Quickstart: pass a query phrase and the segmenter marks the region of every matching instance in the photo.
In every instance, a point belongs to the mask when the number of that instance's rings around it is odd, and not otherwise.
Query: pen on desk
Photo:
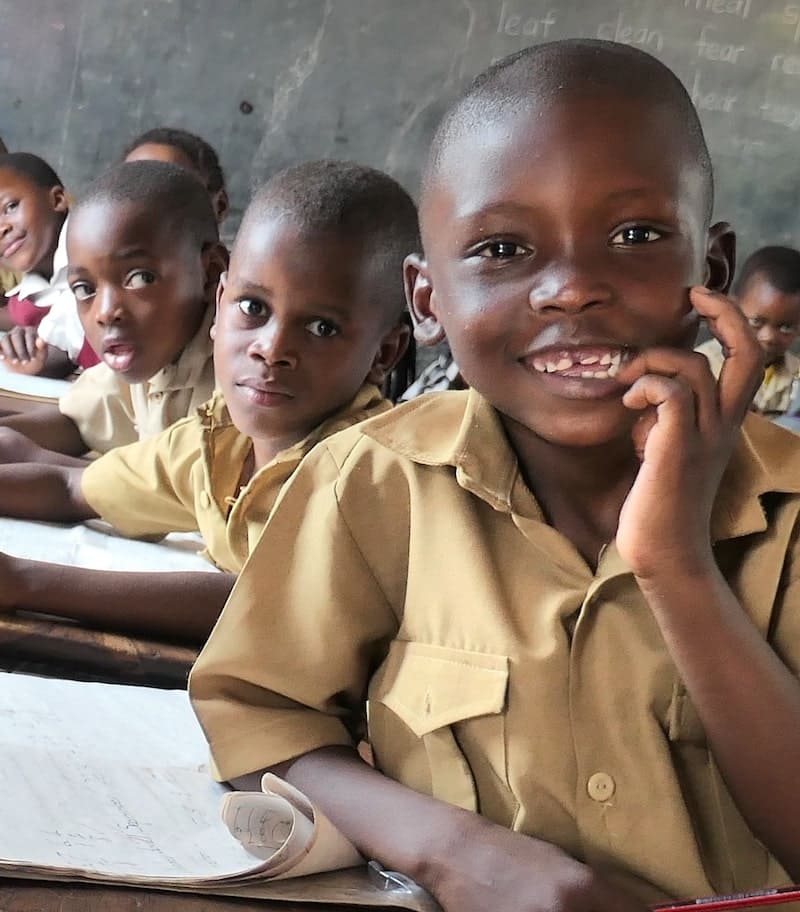
[[[780,904],[795,901],[800,901],[800,885],[791,885],[786,887],[766,889],[752,892],[693,899],[654,905],[650,907],[651,912],[684,912],[684,910],[697,910],[697,912],[722,912],[730,910]]]

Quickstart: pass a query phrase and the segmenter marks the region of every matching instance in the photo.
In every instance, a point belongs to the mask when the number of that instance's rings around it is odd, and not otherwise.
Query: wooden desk
[[[0,882],[0,912],[271,912],[328,912],[332,910],[339,912],[361,912],[371,907],[324,904],[222,898],[196,895],[174,894],[125,888],[110,888],[91,885],[71,885],[9,880]]]
[[[89,629],[69,622],[27,615],[0,615],[0,671],[22,671],[53,677],[177,688],[185,688],[191,666],[197,656],[198,650],[181,645],[134,638],[119,634]]]
[[[365,912],[381,908],[385,912],[386,907],[343,905],[328,903],[239,899],[201,895],[180,894],[124,888],[61,884],[27,881],[0,880],[0,912]]]
[[[261,892],[258,898],[185,893],[100,885],[0,878],[0,912],[327,912],[368,912],[375,909],[384,912],[441,912],[440,907],[424,892],[409,899],[377,891],[370,883],[365,870],[351,869],[309,877],[285,880],[265,886],[262,890],[242,888],[243,893]],[[268,892],[275,892],[275,899],[268,896]]]

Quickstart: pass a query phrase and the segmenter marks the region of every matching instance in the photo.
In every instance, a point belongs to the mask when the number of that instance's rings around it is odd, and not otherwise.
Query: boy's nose
[[[98,289],[95,294],[95,318],[99,325],[107,326],[120,321],[124,311],[120,295],[113,289]]]
[[[612,298],[612,291],[610,287],[585,271],[577,269],[574,265],[555,265],[538,275],[535,284],[531,287],[528,297],[530,306],[535,312],[544,314],[575,313],[606,303]]]
[[[255,336],[250,346],[251,353],[271,367],[283,367],[291,369],[297,366],[298,358],[290,339],[289,331],[270,320]]]

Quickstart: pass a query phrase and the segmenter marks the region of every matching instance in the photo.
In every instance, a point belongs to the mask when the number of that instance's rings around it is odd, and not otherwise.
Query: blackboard
[[[201,133],[219,149],[228,177],[234,207],[227,234],[235,227],[253,184],[284,165],[315,157],[351,158],[388,170],[415,193],[425,149],[442,111],[472,76],[493,61],[530,43],[567,36],[599,36],[640,46],[664,60],[683,80],[699,107],[717,170],[717,217],[731,221],[739,232],[742,254],[765,242],[800,244],[800,3],[783,0],[0,0],[0,133],[10,148],[34,151],[50,160],[75,192],[119,154],[130,137],[147,128],[168,123]]]

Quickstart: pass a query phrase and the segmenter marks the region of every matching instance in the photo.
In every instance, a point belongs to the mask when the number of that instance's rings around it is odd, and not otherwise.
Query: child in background
[[[11,328],[15,325],[9,316],[6,307],[7,302],[5,299],[9,291],[19,284],[21,277],[20,275],[4,268],[0,267],[0,331],[7,330]],[[0,136],[0,155],[6,154],[8,149]]]
[[[61,348],[48,348],[43,341],[37,342],[37,328],[51,310],[63,298],[71,298],[66,279],[65,225],[68,209],[67,197],[61,179],[43,159],[28,153],[7,153],[0,156],[0,265],[23,276],[15,287],[6,289],[6,328],[19,327],[0,342],[0,359],[10,371],[28,373],[29,356],[35,352],[36,372],[62,377],[73,369],[73,364]]]
[[[224,176],[216,151],[202,138],[182,129],[166,127],[159,127],[145,132],[132,141],[128,146],[124,154],[124,161],[158,160],[172,163],[189,169],[199,177],[208,191],[218,223],[222,223],[227,214],[229,206]]]
[[[422,883],[448,912],[632,912],[658,900],[765,888],[800,878],[800,550],[800,451],[795,435],[746,413],[759,377],[760,352],[741,312],[724,295],[732,273],[735,237],[725,223],[710,225],[713,191],[710,159],[696,111],[680,81],[657,59],[626,45],[578,39],[529,47],[484,72],[440,124],[425,173],[419,213],[425,254],[408,258],[406,273],[419,341],[448,341],[470,391],[429,394],[319,444],[287,484],[190,678],[190,692],[221,778],[234,781],[268,767],[307,793],[362,853]],[[729,354],[718,383],[692,345],[702,316]],[[367,703],[374,770],[355,751]]]
[[[203,186],[183,168],[159,162],[137,162],[118,165],[93,183],[73,210],[68,229],[69,287],[77,300],[81,322],[92,348],[101,354],[103,362],[85,371],[56,405],[1,419],[0,462],[43,461],[69,465],[88,451],[101,452],[154,435],[184,417],[208,399],[215,385],[209,329],[213,320],[213,300],[218,278],[228,259],[219,242],[217,224]]]
[[[765,373],[763,381],[753,400],[753,410],[768,417],[780,417],[787,412],[800,379],[800,359],[789,350],[800,333],[800,251],[788,247],[768,246],[758,250],[746,260],[734,285],[734,299],[752,327],[764,355]],[[696,349],[708,358],[715,376],[719,376],[724,360],[723,350],[716,340],[712,339]]]
[[[341,161],[300,165],[274,176],[252,201],[238,234],[227,275],[219,285],[214,335],[219,391],[196,415],[179,422],[157,437],[115,450],[82,470],[38,465],[0,466],[0,513],[41,519],[77,521],[100,515],[126,535],[137,536],[200,528],[210,557],[226,574],[120,574],[41,564],[0,555],[0,606],[37,608],[100,625],[202,642],[209,633],[235,578],[259,535],[281,487],[313,445],[327,435],[390,408],[378,389],[402,354],[410,334],[403,318],[402,259],[419,244],[416,210],[409,196],[388,175]]]

